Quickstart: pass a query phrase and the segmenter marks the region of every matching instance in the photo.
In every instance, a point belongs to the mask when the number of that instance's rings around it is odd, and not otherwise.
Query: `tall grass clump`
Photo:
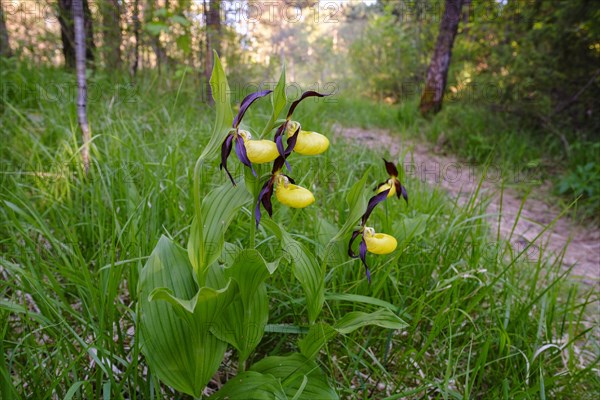
[[[193,84],[168,83],[149,74],[133,86],[131,101],[118,103],[109,96],[89,104],[94,161],[86,178],[79,166],[75,110],[68,103],[32,98],[34,92],[4,96],[0,121],[3,138],[0,225],[0,274],[1,398],[126,398],[130,399],[189,398],[167,386],[143,352],[138,303],[145,300],[138,291],[142,271],[161,235],[184,249],[192,230],[194,164],[209,142],[215,112],[201,103]],[[378,167],[384,155],[339,139],[321,156],[294,158],[293,173],[296,183],[314,192],[315,204],[303,210],[275,206],[272,218],[320,263],[325,261],[323,303],[319,322],[333,327],[352,312],[374,313],[385,308],[407,324],[395,330],[368,325],[337,336],[314,355],[314,365],[322,371],[318,379],[342,398],[389,399],[412,398],[595,398],[599,390],[597,292],[570,280],[559,259],[547,261],[541,252],[531,252],[499,237],[487,226],[484,205],[474,199],[460,204],[410,175],[402,180],[410,195],[410,204],[385,201],[369,217],[398,241],[398,249],[389,256],[368,257],[373,282],[369,285],[359,261],[347,257],[347,241],[329,242],[349,217],[348,195],[362,178],[370,189],[381,180]],[[294,260],[287,256],[266,215],[252,237],[253,203],[245,203],[224,236],[227,246],[250,247],[250,240],[267,261],[280,259],[276,272],[265,280],[264,291],[269,295],[269,319],[259,343],[246,360],[247,368],[270,356],[283,357],[302,348],[309,334],[308,300],[301,282],[294,278]],[[333,106],[321,100],[301,104],[294,116],[304,128],[328,134],[327,126],[348,121],[368,127],[378,126],[362,109],[363,103],[345,99]],[[231,346],[203,393],[212,396],[244,368]],[[57,70],[11,66],[25,84],[70,80]],[[216,161],[204,164],[200,189],[204,194],[230,182]],[[243,120],[250,126],[270,112],[266,99]],[[232,175],[239,180],[249,172],[230,161]],[[226,252],[216,263],[228,264]]]

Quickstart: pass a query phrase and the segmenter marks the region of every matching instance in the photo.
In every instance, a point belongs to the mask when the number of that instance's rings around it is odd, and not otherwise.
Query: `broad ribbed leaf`
[[[406,243],[414,238],[422,235],[426,230],[427,224],[430,217],[428,214],[417,214],[416,216],[412,217],[403,218],[398,224],[395,224],[395,235],[401,243]]]
[[[271,220],[264,219],[263,222],[264,226],[271,230],[279,239],[282,249],[293,264],[294,276],[300,283],[305,293],[308,312],[309,323],[313,324],[321,311],[324,303],[324,288],[325,270],[324,265],[319,264],[314,255],[301,243],[297,241],[279,225]]]
[[[237,282],[239,291],[231,305],[223,312],[212,330],[213,334],[219,338],[229,343],[238,350],[240,362],[246,360],[262,339],[268,319],[268,299],[264,282],[271,274],[265,261],[257,250],[243,250],[239,253],[230,267],[224,269],[225,278],[230,278]]]
[[[203,225],[201,228],[198,224],[195,217],[192,224],[187,248],[189,259],[198,277],[204,277],[207,267],[217,260],[222,253],[224,241],[224,234],[231,222],[242,206],[250,201],[250,197],[247,191],[241,184],[235,187],[225,184],[213,190],[203,199],[201,208]],[[202,279],[198,284],[203,284]]]
[[[231,128],[233,120],[233,115],[231,107],[230,90],[225,72],[216,51],[213,51],[214,55],[214,64],[210,80],[210,84],[216,110],[215,123],[214,122],[211,138],[200,157],[203,160],[210,161],[216,157],[221,145]]]
[[[209,397],[209,400],[289,400],[284,392],[278,379],[271,375],[252,371],[247,371],[239,374],[232,378],[216,393]]]
[[[337,226],[334,225],[324,218],[320,218],[317,223],[317,242],[319,243],[317,255],[329,265],[339,265],[347,260],[347,244],[341,241],[332,242],[331,239],[336,236],[339,230]]]
[[[310,359],[316,356],[325,343],[330,340],[338,334],[348,334],[363,326],[372,325],[378,326],[389,329],[402,329],[408,326],[403,320],[387,308],[384,308],[371,313],[367,313],[358,311],[348,313],[332,326],[325,323],[319,323],[312,326],[307,335],[300,340],[298,344],[302,354],[306,357]]]
[[[141,348],[149,365],[162,381],[177,390],[197,397],[217,370],[224,355],[227,345],[208,331],[217,317],[233,299],[234,291],[231,284],[219,290],[204,288],[199,290],[195,283],[193,270],[185,251],[163,235],[142,270],[139,287],[140,297],[140,316]],[[151,292],[156,300],[150,301]],[[182,318],[183,314],[190,317]]]
[[[331,388],[324,374],[315,362],[298,353],[296,353],[286,356],[277,356],[267,357],[254,364],[249,370],[259,372],[266,375],[271,375],[280,380],[283,388],[288,398],[293,398],[299,400],[316,400],[339,399],[339,397],[333,388]]]
[[[371,313],[356,311],[348,313],[334,324],[334,329],[341,334],[347,334],[361,327],[368,325],[374,325],[389,329],[404,329],[408,324],[391,311],[387,309],[381,309]]]
[[[344,225],[339,231],[336,236],[331,239],[332,242],[340,240],[344,238],[356,225],[365,211],[367,206],[367,201],[364,194],[364,190],[370,169],[365,172],[362,178],[351,187],[346,198],[349,209],[349,211],[345,219]]]
[[[322,347],[338,333],[331,325],[321,322],[312,326],[306,336],[299,340],[298,344],[300,351],[306,358],[311,359],[317,356]]]

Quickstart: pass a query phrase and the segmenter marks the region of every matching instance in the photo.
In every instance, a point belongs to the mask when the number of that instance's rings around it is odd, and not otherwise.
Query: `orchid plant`
[[[216,52],[211,82],[216,108],[216,117],[211,137],[195,165],[193,180],[194,215],[186,250],[172,239],[162,236],[142,270],[139,283],[138,326],[141,349],[152,371],[164,384],[200,399],[205,393],[205,387],[219,368],[229,347],[235,349],[238,359],[238,374],[211,395],[209,399],[337,399],[338,395],[316,362],[321,348],[336,335],[346,335],[365,325],[374,325],[389,329],[402,329],[407,325],[398,315],[398,307],[360,295],[356,301],[379,306],[374,312],[353,311],[334,322],[318,321],[325,302],[325,273],[329,261],[318,257],[274,220],[271,200],[273,191],[279,203],[292,208],[304,208],[314,203],[315,197],[308,189],[298,186],[287,173],[291,173],[290,157],[294,154],[316,155],[328,150],[329,140],[322,134],[303,130],[300,123],[290,119],[301,101],[309,97],[324,97],[320,92],[306,92],[290,105],[285,119],[278,119],[287,104],[284,68],[275,89],[252,93],[242,101],[237,116],[233,116],[226,76]],[[295,326],[297,333],[303,333],[298,342],[298,353],[266,357],[248,367],[247,362],[267,330],[270,303],[265,281],[280,271],[278,267],[286,262],[292,266],[293,275],[304,291],[309,326]],[[366,264],[366,253],[387,254],[396,249],[397,241],[389,235],[381,234],[366,226],[367,219],[377,204],[395,193],[407,197],[393,164],[385,162],[391,176],[368,203],[364,194],[367,174],[352,186],[347,197],[349,212],[345,223],[330,241],[328,248],[350,236],[349,252],[353,258],[352,243],[362,233],[359,255],[371,280]],[[271,96],[272,114],[257,140],[247,131],[240,128],[244,116],[254,101]],[[250,242],[242,246],[226,241],[228,227],[244,206],[249,206],[254,215],[248,227]],[[285,252],[280,258],[267,261],[254,245],[254,237],[259,224],[269,231]],[[208,192],[201,172],[205,165],[213,163],[220,153],[222,167],[230,180]],[[244,179],[237,181],[226,165],[232,148],[245,168]],[[273,166],[261,188],[261,178],[253,166],[272,162]],[[261,218],[261,205],[271,218]],[[360,219],[360,228],[351,234],[351,230]],[[262,138],[274,131],[273,140]],[[269,332],[276,334],[278,330],[271,325]]]

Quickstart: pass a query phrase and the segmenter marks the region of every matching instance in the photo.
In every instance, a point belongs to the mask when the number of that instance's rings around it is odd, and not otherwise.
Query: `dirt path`
[[[476,168],[453,157],[435,154],[428,145],[414,141],[408,141],[383,130],[368,130],[335,126],[333,130],[336,137],[356,141],[372,148],[379,148],[396,157],[410,149],[404,161],[405,172],[435,186],[439,186],[464,204],[477,189],[482,173]],[[526,202],[519,216],[522,200],[514,190],[505,188],[502,198],[502,208],[498,176],[505,171],[489,170],[487,179],[484,179],[479,196],[492,196],[487,212],[492,215],[489,221],[496,230],[500,213],[500,232],[504,239],[509,240],[515,251],[521,251],[541,233],[560,213],[558,209],[550,207],[542,201],[530,198]],[[600,229],[594,229],[576,225],[567,217],[562,217],[533,244],[527,251],[527,255],[533,256],[540,246],[548,257],[555,257],[561,255],[565,246],[569,244],[563,258],[563,265],[573,266],[572,277],[581,279],[584,283],[600,287]],[[528,179],[525,176],[515,176],[515,179]],[[510,171],[516,175],[519,171]]]

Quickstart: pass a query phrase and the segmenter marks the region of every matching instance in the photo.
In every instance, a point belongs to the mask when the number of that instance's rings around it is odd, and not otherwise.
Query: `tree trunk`
[[[82,159],[86,175],[89,168],[89,144],[91,137],[87,117],[87,109],[86,62],[86,26],[84,18],[84,13],[83,0],[73,0],[72,4],[74,27],[75,58],[76,62],[77,92],[77,113],[79,125],[81,129],[83,141],[82,152]]]
[[[61,37],[65,66],[70,69],[75,68],[76,61],[75,58],[75,35],[74,20],[72,12],[73,6],[73,0],[58,0],[59,11],[58,16],[61,29]],[[95,47],[93,39],[93,26],[89,6],[87,0],[82,0],[82,4],[83,14],[85,18],[84,24],[85,38],[86,43],[85,50],[86,48],[85,58],[89,63],[93,63],[94,59],[94,51]]]
[[[150,46],[154,52],[156,57],[156,61],[159,73],[160,74],[161,70],[161,66],[167,64],[167,55],[165,50],[162,46],[160,42],[160,35],[149,35]],[[154,0],[147,0],[144,4],[144,19],[145,23],[151,22],[152,20],[154,9]],[[164,7],[168,10],[168,4]],[[158,19],[162,21],[162,16]]]
[[[5,23],[3,11],[2,7],[0,7],[0,57],[12,57],[12,52],[9,41],[7,28]]]
[[[133,18],[133,24],[135,43],[134,54],[134,58],[131,70],[132,76],[136,75],[139,63],[139,58],[140,36],[140,32],[141,26],[139,18],[139,0],[134,1],[132,20]]]
[[[210,79],[212,71],[213,59],[213,49],[220,53],[220,35],[221,31],[220,6],[220,0],[209,0],[209,8],[206,7],[206,0],[204,3],[206,22],[206,49],[205,72],[205,76],[207,91],[207,102],[212,105],[213,103],[212,90],[210,86]]]
[[[428,70],[425,84],[420,103],[420,111],[422,115],[434,114],[440,111],[442,107],[443,97],[447,81],[447,76],[451,58],[451,54],[460,19],[463,0],[445,0],[445,10],[441,22],[435,50]]]
[[[103,0],[100,4],[102,13],[103,27],[104,51],[106,66],[109,69],[119,69],[122,63],[121,56],[121,48],[122,36],[120,18],[121,12],[118,0]]]

